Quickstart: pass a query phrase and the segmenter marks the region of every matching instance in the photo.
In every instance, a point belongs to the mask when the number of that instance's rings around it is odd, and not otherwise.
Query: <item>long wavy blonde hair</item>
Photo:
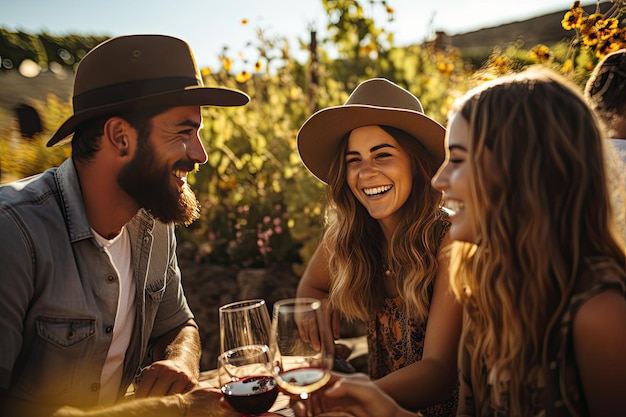
[[[445,214],[439,209],[443,195],[431,186],[430,179],[436,170],[438,162],[433,159],[417,139],[405,132],[392,127],[380,126],[391,135],[410,156],[412,169],[412,189],[410,197],[400,210],[400,220],[388,243],[377,220],[373,218],[355,197],[347,184],[345,158],[349,134],[344,137],[340,146],[340,151],[330,167],[327,194],[326,230],[322,240],[327,250],[331,275],[329,298],[332,306],[340,311],[349,320],[367,320],[382,307],[386,293],[383,280],[386,264],[392,270],[397,290],[404,297],[407,313],[411,316],[422,320],[427,316],[430,303],[431,285],[438,269],[437,254],[444,231]]]
[[[509,416],[530,416],[531,401],[526,394],[541,384],[547,330],[557,320],[570,301],[570,293],[579,275],[584,257],[598,255],[612,256],[621,266],[625,264],[625,247],[615,230],[603,157],[605,140],[594,115],[575,86],[557,74],[547,70],[531,69],[519,74],[501,78],[468,92],[455,109],[469,124],[468,161],[470,165],[470,190],[478,221],[479,239],[478,244],[454,243],[451,261],[451,284],[454,292],[465,307],[465,320],[461,343],[467,352],[471,368],[470,375],[478,415],[486,414],[492,398],[509,398]],[[486,173],[484,155],[487,149],[492,153]],[[490,397],[489,384],[494,395]]]

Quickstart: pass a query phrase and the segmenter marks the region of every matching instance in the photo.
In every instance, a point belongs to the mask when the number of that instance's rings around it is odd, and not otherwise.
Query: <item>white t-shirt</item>
[[[618,157],[622,160],[625,165],[626,163],[626,139],[612,138],[611,140],[611,144],[615,147]]]
[[[135,307],[134,300],[136,292],[136,287],[132,272],[131,251],[130,240],[126,227],[123,227],[121,233],[113,239],[109,240],[101,236],[96,232],[92,230],[97,240],[102,246],[109,257],[118,275],[120,289],[118,299],[117,311],[114,326],[112,340],[102,372],[100,381],[101,385],[99,404],[104,405],[113,404],[117,398],[122,378],[125,353],[129,345],[135,320]]]
[[[614,172],[609,172],[609,181],[617,181],[617,186],[622,188],[620,193],[619,191],[612,193],[612,200],[614,211],[616,215],[616,221],[618,229],[621,234],[624,241],[626,242],[626,203],[623,192],[626,190],[626,139],[612,138],[610,142],[618,159],[614,162],[620,166],[614,167]],[[616,176],[616,178],[612,178],[612,176]]]

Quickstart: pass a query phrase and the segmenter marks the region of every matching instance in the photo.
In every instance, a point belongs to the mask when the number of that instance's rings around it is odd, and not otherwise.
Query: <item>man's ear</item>
[[[111,117],[105,122],[103,134],[104,138],[118,151],[120,156],[127,156],[130,150],[129,137],[130,130],[132,129],[129,123],[124,119],[120,117]]]

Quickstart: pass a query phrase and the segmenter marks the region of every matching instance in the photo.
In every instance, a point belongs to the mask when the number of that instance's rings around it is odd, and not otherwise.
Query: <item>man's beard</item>
[[[188,225],[200,217],[200,205],[194,193],[185,182],[181,190],[172,186],[171,179],[174,170],[179,169],[186,171],[192,171],[195,164],[187,160],[180,160],[171,168],[159,165],[150,146],[140,142],[133,159],[123,167],[118,175],[118,184],[142,207],[150,212],[154,217],[163,222]]]

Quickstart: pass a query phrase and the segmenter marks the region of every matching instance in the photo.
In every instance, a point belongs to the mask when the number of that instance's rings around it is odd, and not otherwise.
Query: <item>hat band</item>
[[[198,79],[194,77],[168,77],[156,79],[131,81],[99,87],[74,96],[73,101],[74,113],[98,107],[132,100],[135,101],[143,97],[161,93],[183,90],[188,87],[193,86],[202,86]]]

